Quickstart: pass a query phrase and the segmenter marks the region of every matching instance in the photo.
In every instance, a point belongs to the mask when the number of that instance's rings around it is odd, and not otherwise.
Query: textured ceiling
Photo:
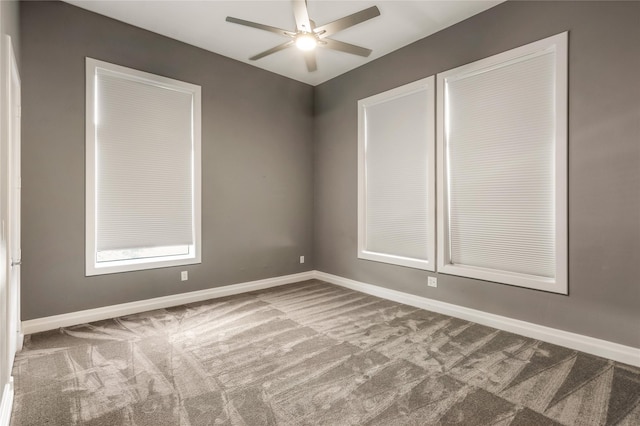
[[[313,85],[321,83],[463,20],[494,6],[502,1],[377,1],[357,0],[345,1],[309,0],[308,7],[310,17],[319,26],[374,5],[378,6],[382,15],[338,33],[331,38],[372,49],[372,54],[366,58],[321,48],[316,49],[318,70],[308,73],[301,51],[291,47],[256,61],[249,61],[249,57],[282,43],[288,39],[277,34],[226,22],[225,17],[230,16],[295,31],[295,26],[291,2],[287,0],[236,1],[142,0],[66,0],[71,4],[168,37]]]

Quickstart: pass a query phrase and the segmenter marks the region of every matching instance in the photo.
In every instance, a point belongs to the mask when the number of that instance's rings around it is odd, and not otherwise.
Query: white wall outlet
[[[300,256],[299,263],[302,264],[305,262],[305,258],[304,256]]]
[[[181,281],[187,281],[188,279],[188,271],[181,271]]]
[[[437,287],[437,277],[428,276],[428,286],[431,287]]]

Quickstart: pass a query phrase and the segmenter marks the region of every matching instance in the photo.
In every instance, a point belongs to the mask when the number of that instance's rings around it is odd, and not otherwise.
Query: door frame
[[[21,333],[20,308],[21,242],[21,82],[15,54],[10,36],[4,35],[5,46],[6,88],[7,109],[6,130],[8,151],[7,156],[7,226],[7,297],[9,368],[13,365],[16,352],[22,349],[23,338]]]
[[[8,425],[13,401],[13,379],[11,375],[16,352],[22,345],[20,313],[20,288],[19,279],[20,265],[11,266],[12,247],[19,247],[20,239],[20,195],[20,106],[20,77],[10,35],[2,35],[0,42],[0,208],[0,357],[0,390],[2,397],[0,401],[0,426]]]

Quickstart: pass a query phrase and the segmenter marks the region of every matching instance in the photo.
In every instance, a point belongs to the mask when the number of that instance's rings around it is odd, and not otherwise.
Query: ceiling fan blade
[[[367,57],[371,54],[372,50],[351,44],[327,38],[324,38],[319,44],[320,46],[339,51],[360,56]]]
[[[227,22],[229,22],[246,26],[263,30],[290,37],[294,37],[296,33],[275,27],[253,22],[241,19],[228,16],[226,19]]]
[[[292,46],[295,42],[292,40],[272,48],[249,58],[251,60],[257,60],[269,55],[285,49],[286,48]]]
[[[298,31],[308,32],[312,32],[313,28],[312,28],[309,16],[307,7],[306,0],[293,0],[293,9],[296,26]]]
[[[316,56],[314,51],[306,51],[305,53],[304,51],[304,56],[308,71],[311,72],[316,71],[317,69]]]
[[[368,8],[326,24],[315,28],[314,32],[321,38],[330,36],[340,31],[358,24],[378,16],[380,15],[380,10],[375,6]]]

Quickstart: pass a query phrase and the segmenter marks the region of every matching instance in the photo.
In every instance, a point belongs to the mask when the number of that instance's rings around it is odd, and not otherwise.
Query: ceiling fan
[[[318,26],[309,18],[306,0],[292,0],[296,31],[289,31],[275,27],[228,16],[225,21],[275,33],[290,38],[286,42],[249,58],[251,60],[257,60],[294,45],[304,52],[304,57],[308,71],[312,72],[317,70],[316,58],[314,48],[318,46],[360,56],[368,57],[372,50],[329,38],[329,37],[340,31],[358,24],[380,15],[379,8],[373,6],[324,25]]]

